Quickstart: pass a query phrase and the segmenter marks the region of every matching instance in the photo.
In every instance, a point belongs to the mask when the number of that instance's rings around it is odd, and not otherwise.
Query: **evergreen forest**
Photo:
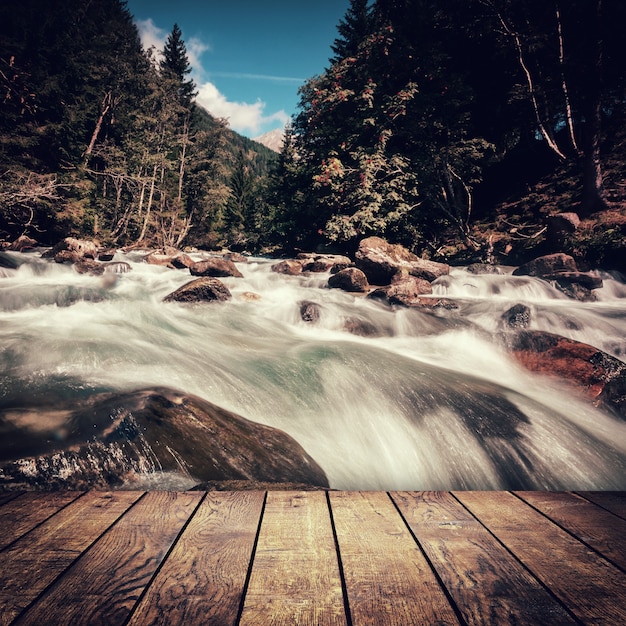
[[[547,216],[575,212],[584,226],[559,245],[589,262],[624,270],[626,231],[624,160],[626,156],[626,67],[623,62],[623,34],[626,27],[626,5],[619,0],[351,0],[329,52],[328,66],[300,87],[300,102],[279,154],[237,134],[194,102],[195,91],[182,32],[174,24],[162,55],[143,50],[130,12],[122,0],[3,0],[0,10],[0,240],[10,241],[23,234],[48,245],[67,235],[95,237],[112,246],[222,247],[262,254],[289,254],[299,250],[327,250],[351,253],[364,236],[379,235],[432,259],[515,261],[549,244],[544,236]]]

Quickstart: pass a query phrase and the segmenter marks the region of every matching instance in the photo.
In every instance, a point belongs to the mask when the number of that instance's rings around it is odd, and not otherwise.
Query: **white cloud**
[[[264,115],[265,103],[259,100],[252,104],[243,102],[237,102],[229,101],[225,95],[221,93],[213,83],[205,82],[199,87],[197,99],[198,103],[209,111],[213,116],[227,119],[231,128],[236,131],[242,133],[247,132],[252,135],[256,135],[264,131],[266,126],[275,122],[279,122],[284,126],[290,119],[284,109],[269,115]]]
[[[166,31],[156,26],[151,18],[137,21],[137,26],[139,33],[141,42],[145,50],[149,50],[153,46],[159,54],[161,53],[164,47],[168,34]]]

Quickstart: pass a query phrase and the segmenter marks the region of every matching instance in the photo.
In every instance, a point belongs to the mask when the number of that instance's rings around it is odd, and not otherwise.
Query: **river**
[[[187,270],[173,270],[141,262],[145,252],[117,253],[114,261],[129,262],[132,271],[115,276],[115,281],[77,273],[72,267],[42,260],[39,253],[4,253],[20,264],[18,269],[0,269],[0,409],[24,405],[48,394],[77,400],[99,390],[129,390],[162,385],[196,395],[254,421],[282,429],[297,440],[324,469],[334,489],[626,489],[626,422],[596,408],[561,381],[527,372],[507,352],[500,339],[503,312],[519,302],[531,307],[531,328],[555,333],[592,345],[624,361],[626,353],[626,285],[611,274],[601,273],[604,283],[595,302],[575,302],[540,279],[512,276],[508,267],[502,275],[474,275],[459,267],[433,283],[434,295],[453,299],[459,308],[435,313],[406,308],[392,308],[364,297],[325,287],[329,274],[286,276],[271,271],[269,260],[255,258],[236,264],[245,277],[222,279],[234,296],[229,302],[189,305],[162,302],[164,297],[191,279]],[[300,302],[316,301],[322,314],[315,324],[301,320]],[[370,329],[365,337],[346,330],[346,325]]]

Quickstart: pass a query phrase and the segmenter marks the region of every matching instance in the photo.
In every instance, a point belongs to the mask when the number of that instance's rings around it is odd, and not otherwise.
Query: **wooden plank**
[[[28,492],[8,502],[0,508],[0,549],[4,548],[43,522],[80,496],[82,492]]]
[[[535,626],[539,624],[575,624],[576,622],[532,575],[456,500],[447,492],[397,492],[391,494],[403,516],[436,570],[467,624],[490,625],[513,624]]]
[[[587,624],[623,624],[626,616],[626,575],[586,546],[512,494],[504,492],[453,492],[456,496],[510,551],[564,603],[577,618]]]
[[[50,584],[122,514],[141,495],[124,492],[89,492],[63,509],[16,542],[0,554],[0,624],[7,624],[22,610],[26,607]],[[45,510],[47,500],[58,503],[54,494],[41,494],[39,498],[30,501],[31,505],[39,505]]]
[[[124,624],[136,602],[202,497],[202,492],[149,492],[143,497],[111,528],[51,587],[24,613],[16,623],[39,625],[43,624],[68,625],[112,626]]]
[[[578,538],[626,571],[626,520],[623,519],[576,495],[567,493],[527,492],[518,492],[517,495],[549,517]]]
[[[14,491],[16,492],[0,492],[0,506],[1,506],[13,499],[21,495],[24,492],[18,491]]]
[[[351,615],[354,624],[364,625],[449,624],[459,624],[458,619],[428,563],[387,494],[383,492],[328,492],[336,529]]]
[[[581,496],[608,510],[626,520],[626,492],[588,492],[576,492]]]
[[[252,571],[240,621],[241,626],[286,625],[313,626],[347,625],[339,568],[326,496],[324,492],[286,492],[270,491],[268,493]]]
[[[243,491],[239,492],[210,492],[198,509],[129,621],[129,625],[167,624],[171,626],[178,624],[199,624],[221,626],[234,625],[237,618],[264,501],[264,491]]]

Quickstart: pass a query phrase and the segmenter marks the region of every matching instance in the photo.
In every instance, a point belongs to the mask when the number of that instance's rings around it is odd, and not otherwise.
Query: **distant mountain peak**
[[[253,140],[264,145],[270,149],[276,152],[280,152],[282,148],[285,132],[284,134],[284,129],[274,129],[263,134],[257,137],[253,138]]]

